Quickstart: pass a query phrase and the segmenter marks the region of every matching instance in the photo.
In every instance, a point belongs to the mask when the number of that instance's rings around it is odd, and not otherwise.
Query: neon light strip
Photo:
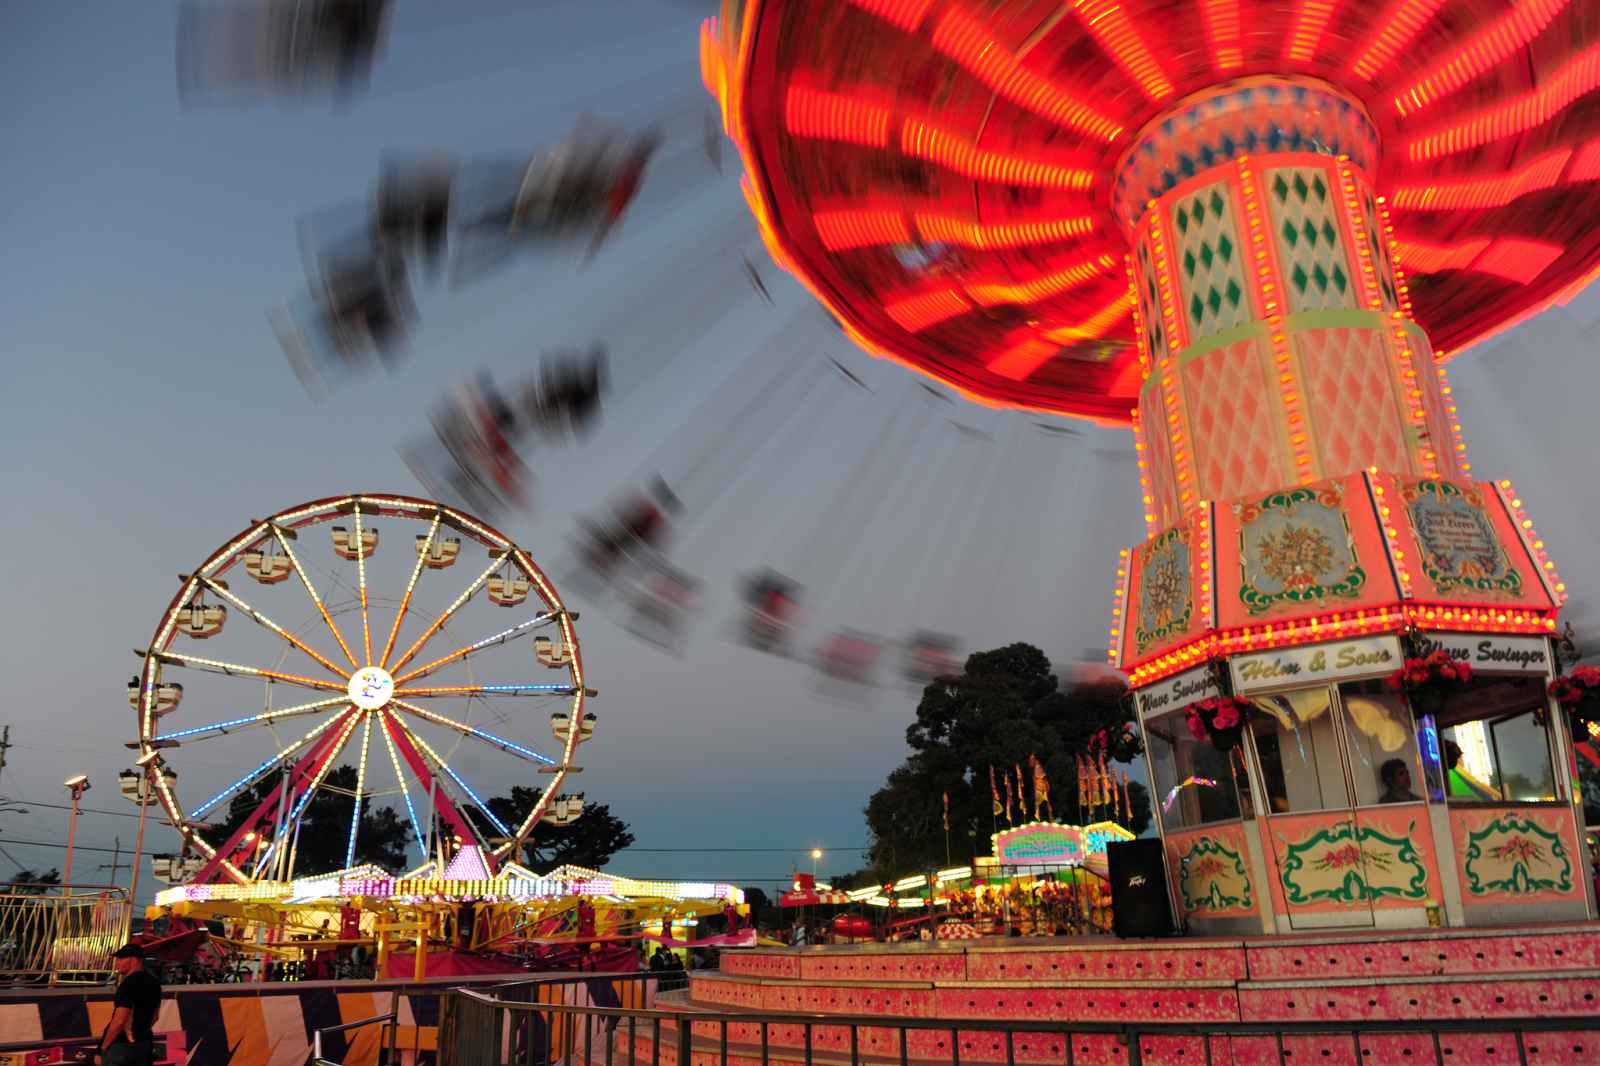
[[[405,805],[418,841],[420,852],[425,858],[427,852],[426,839],[417,816],[392,738],[386,728],[381,731],[388,750],[395,773],[403,795]],[[386,708],[379,713],[389,714]]]
[[[367,586],[364,563],[365,553],[359,549],[363,542],[362,514],[358,502],[353,509],[357,546],[358,584],[366,665],[371,666],[373,662],[372,651],[372,642],[369,622]]]
[[[440,695],[505,694],[514,695],[532,692],[538,693],[571,694],[576,690],[574,685],[556,683],[498,683],[494,684],[396,688],[396,695]]]
[[[1422,161],[1460,152],[1521,133],[1548,122],[1576,100],[1600,86],[1600,44],[1595,44],[1573,57],[1549,78],[1542,78],[1539,87],[1476,112],[1467,118],[1419,136],[1407,143],[1407,156],[1413,161]]]
[[[546,765],[557,765],[556,761],[542,754],[506,739],[468,725],[400,699],[395,699],[393,703],[421,717],[493,744]]]
[[[357,662],[342,635],[334,624],[327,610],[287,539],[275,524],[272,529],[286,555],[289,557],[308,594],[318,609],[327,626],[344,652],[352,667],[357,667]],[[360,548],[358,541],[358,553]]]
[[[501,565],[504,560],[498,553],[492,557],[489,565],[477,578],[428,628],[407,651],[395,663],[391,671],[397,670],[407,662],[444,624],[462,604],[466,602]]]
[[[176,740],[214,730],[223,731],[233,727],[260,724],[282,718],[315,712],[347,701],[347,697],[341,696],[221,722],[179,730],[150,738],[152,742]]]
[[[968,296],[983,306],[1012,303],[1029,304],[1041,301],[1080,286],[1111,271],[1115,265],[1115,255],[1105,254],[1093,259],[1086,259],[1064,268],[1019,284],[1008,282],[980,283],[965,282],[964,288]]]
[[[367,716],[359,714],[347,717],[343,729],[329,750],[311,783],[298,800],[288,819],[289,824],[294,824],[325,778],[347,742],[358,719],[365,720]]]
[[[1436,211],[1489,208],[1503,206],[1530,193],[1549,189],[1560,183],[1562,172],[1573,152],[1572,147],[1564,147],[1546,153],[1515,171],[1488,177],[1397,187],[1391,196],[1396,210]]]
[[[349,674],[236,595],[212,579],[202,576],[201,581],[208,590],[227,600],[259,624],[272,631],[328,669],[334,674],[348,679]]]
[[[1202,0],[1201,7],[1205,28],[1205,34],[1215,68],[1220,74],[1229,74],[1239,69],[1243,63],[1241,44],[1242,26],[1238,0]]]
[[[1088,190],[1093,183],[1095,173],[1089,169],[1053,164],[979,149],[959,136],[937,128],[919,119],[907,117],[901,125],[899,145],[904,154],[945,167],[963,176],[985,182],[1076,191]]]
[[[889,143],[890,113],[888,109],[848,95],[823,92],[791,85],[786,95],[785,106],[785,127],[790,136],[851,143],[869,147],[886,148]]]
[[[328,729],[334,723],[340,721],[341,717],[331,717],[307,733],[301,738],[286,747],[197,808],[191,814],[190,818],[199,818],[223,799],[227,797],[240,788],[251,784],[269,769]]]
[[[361,715],[363,722],[363,737],[358,765],[358,773],[346,854],[346,869],[354,866],[354,857],[362,811],[362,805],[372,724],[372,713],[365,710]]]
[[[849,0],[854,6],[871,13],[907,31],[915,30],[927,13],[934,0]]]
[[[1338,4],[1338,0],[1300,0],[1293,30],[1288,38],[1284,54],[1286,60],[1297,63],[1308,63],[1317,53],[1322,36],[1331,17]]]
[[[479,810],[502,835],[507,837],[515,835],[489,810],[488,806],[454,770],[427,743],[423,738],[395,716],[391,716],[395,723],[419,749],[432,758],[435,764],[446,772],[476,805]]]
[[[450,653],[423,666],[416,668],[396,678],[395,683],[399,685],[427,674],[438,668],[456,660],[463,658],[489,645],[500,643],[528,629],[549,623],[557,617],[556,612],[542,612],[533,618]]]
[[[1100,141],[1113,142],[1122,134],[1123,128],[1037,74],[1023,67],[1017,57],[991,34],[981,21],[952,4],[934,26],[931,37],[934,47],[958,63],[987,87],[1033,113],[1078,130]]]
[[[1149,100],[1157,102],[1173,94],[1173,86],[1139,34],[1128,14],[1117,0],[1072,0],[1072,5],[1089,32],[1100,46],[1137,85]]]
[[[418,554],[415,566],[396,614],[380,660],[380,666],[386,666],[411,597],[428,556],[441,519],[440,513],[436,512],[434,516],[426,539]]]
[[[230,675],[235,674],[264,677],[314,688],[342,692],[346,691],[347,685],[238,664],[234,664],[192,655],[169,652],[158,652],[153,656],[162,662],[198,669],[205,669]]]
[[[1401,90],[1394,98],[1395,110],[1402,115],[1412,115],[1430,106],[1509,57],[1538,36],[1567,5],[1569,0],[1518,0],[1515,6],[1458,46],[1444,58],[1430,63],[1431,72]]]
[[[1444,4],[1446,0],[1396,0],[1389,10],[1378,16],[1371,23],[1375,28],[1351,68],[1359,79],[1370,81],[1414,38]]]

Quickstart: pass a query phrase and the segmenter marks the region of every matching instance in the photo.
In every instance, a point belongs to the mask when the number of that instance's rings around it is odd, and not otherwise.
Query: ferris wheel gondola
[[[411,497],[361,494],[322,500],[254,521],[191,573],[163,613],[130,694],[138,720],[137,748],[159,803],[199,865],[185,875],[204,882],[292,879],[311,800],[319,794],[352,797],[347,824],[337,827],[347,868],[355,864],[370,802],[396,796],[421,855],[431,855],[439,840],[481,844],[491,863],[509,855],[541,821],[571,771],[572,753],[594,730],[574,625],[575,617],[525,551],[481,520],[445,505]],[[201,768],[230,763],[242,771],[208,798],[179,794],[172,764],[192,757]],[[491,811],[486,795],[534,773],[548,774],[533,806],[511,825]],[[229,588],[224,575],[270,553],[287,560],[297,583],[258,581],[244,594]],[[227,651],[192,653],[195,611],[229,610]],[[533,746],[553,703],[559,716],[584,726],[556,732],[557,748],[548,755]],[[470,542],[487,551],[464,582],[452,566]],[[355,763],[355,788],[334,787],[328,776],[343,757]],[[500,834],[486,841],[477,835],[480,822]],[[276,620],[297,617],[309,618],[292,628]],[[185,786],[208,771],[186,773]],[[318,822],[318,836],[335,829]],[[227,826],[226,839],[210,823]],[[261,706],[249,708],[252,689]]]

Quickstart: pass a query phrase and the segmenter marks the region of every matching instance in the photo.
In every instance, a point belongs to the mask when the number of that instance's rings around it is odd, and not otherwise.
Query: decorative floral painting
[[[1560,833],[1547,828],[1515,811],[1498,813],[1479,829],[1468,832],[1463,867],[1467,891],[1474,896],[1497,894],[1524,896],[1547,892],[1566,893],[1573,889],[1572,862]]]
[[[1303,488],[1274,493],[1258,501],[1233,504],[1239,525],[1241,578],[1240,599],[1251,615],[1265,614],[1281,603],[1301,604],[1333,598],[1354,599],[1366,583],[1366,574],[1359,562],[1343,507],[1343,489],[1336,483],[1319,489]]]
[[[1241,853],[1216,836],[1204,835],[1195,838],[1186,850],[1182,851],[1178,864],[1182,909],[1187,913],[1202,911],[1218,912],[1251,909],[1254,905],[1250,882]]]
[[[1189,628],[1194,612],[1191,585],[1190,527],[1186,524],[1173,527],[1143,546],[1143,563],[1139,584],[1139,609],[1134,636],[1140,654],[1154,644],[1168,637],[1184,632]]]
[[[1347,818],[1334,824],[1317,826],[1297,841],[1281,839],[1283,858],[1281,880],[1286,902],[1291,905],[1324,902],[1351,904],[1365,904],[1387,899],[1423,901],[1427,895],[1428,871],[1410,834],[1399,837],[1370,824],[1358,827]]]

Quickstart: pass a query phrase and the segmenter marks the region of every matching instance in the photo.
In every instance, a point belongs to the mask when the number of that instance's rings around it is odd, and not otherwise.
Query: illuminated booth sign
[[[999,832],[994,837],[994,855],[1001,866],[1033,865],[1081,865],[1086,855],[1086,841],[1084,831],[1080,827],[1048,823],[1033,823]]]

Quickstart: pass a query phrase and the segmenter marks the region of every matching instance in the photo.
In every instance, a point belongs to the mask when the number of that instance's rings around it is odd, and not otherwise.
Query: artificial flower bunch
[[[1090,737],[1087,746],[1088,753],[1094,758],[1103,750],[1111,762],[1131,762],[1143,752],[1142,741],[1133,722],[1124,722],[1120,728],[1115,727],[1099,730]]]
[[[1388,683],[1393,690],[1406,692],[1414,707],[1426,713],[1437,712],[1448,694],[1471,681],[1474,671],[1469,663],[1455,659],[1446,651],[1441,649],[1421,658],[1406,658],[1400,668],[1390,675]]]
[[[1241,739],[1243,727],[1252,712],[1251,703],[1245,698],[1234,696],[1216,696],[1189,705],[1186,709],[1186,723],[1192,737],[1197,740],[1210,739],[1217,749],[1225,751],[1237,745]]]
[[[1587,732],[1587,722],[1600,722],[1600,668],[1589,666],[1577,666],[1568,674],[1556,677],[1549,683],[1548,693],[1571,718],[1575,734],[1581,740]]]

